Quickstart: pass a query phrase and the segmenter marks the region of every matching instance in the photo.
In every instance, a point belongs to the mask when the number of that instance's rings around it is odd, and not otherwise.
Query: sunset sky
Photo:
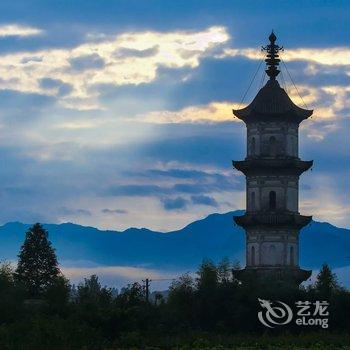
[[[245,177],[232,169],[231,160],[245,157],[245,125],[232,116],[232,108],[238,108],[246,90],[263,57],[260,47],[266,44],[269,33],[274,29],[280,45],[284,46],[285,52],[281,54],[302,97],[300,98],[283,65],[280,82],[297,105],[314,109],[314,118],[302,123],[300,133],[300,157],[306,160],[314,159],[314,169],[302,176],[300,186],[300,212],[342,227],[350,227],[350,164],[349,159],[350,133],[350,28],[349,23],[350,1],[278,1],[274,7],[270,1],[168,1],[164,0],[92,1],[12,1],[0,2],[0,224],[8,221],[59,223],[67,221],[100,228],[123,229],[132,226],[167,231],[178,228],[214,212],[227,212],[245,207]],[[250,102],[263,82],[263,64],[242,105]]]

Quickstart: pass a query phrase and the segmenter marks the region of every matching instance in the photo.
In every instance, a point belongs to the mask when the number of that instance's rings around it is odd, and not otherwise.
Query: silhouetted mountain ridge
[[[239,260],[244,264],[244,231],[233,223],[233,216],[241,215],[244,211],[236,211],[223,214],[212,214],[203,219],[191,223],[181,229],[165,233],[150,230],[146,228],[129,228],[123,231],[100,230],[93,227],[77,225],[72,223],[56,224],[45,224],[44,226],[49,232],[49,237],[56,249],[60,262],[72,264],[76,261],[85,261],[100,265],[146,266],[154,268],[161,268],[180,269],[197,267],[204,256],[217,261],[224,257],[228,257],[232,260]],[[349,265],[350,245],[350,230],[337,227],[325,222],[313,222],[302,230],[300,241],[300,247],[301,265],[306,268],[318,268],[323,262],[327,262],[334,267]],[[15,260],[23,241],[25,232],[31,225],[18,222],[11,222],[0,227],[0,259]]]

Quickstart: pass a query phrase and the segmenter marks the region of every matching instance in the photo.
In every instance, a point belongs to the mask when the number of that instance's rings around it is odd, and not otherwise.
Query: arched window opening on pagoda
[[[269,140],[269,155],[272,157],[276,156],[277,152],[277,141],[275,137],[273,136],[271,136]]]
[[[276,246],[272,244],[272,245],[269,246],[269,261],[271,265],[276,265],[277,261],[277,255],[276,257],[277,252],[276,251]]]
[[[255,207],[255,192],[252,192],[251,195],[251,209],[253,212],[256,208]]]
[[[255,248],[256,247],[252,246],[251,251],[251,265],[254,266],[255,264]]]
[[[276,192],[274,191],[270,191],[269,196],[269,209],[273,211],[276,210]]]
[[[294,266],[294,248],[292,245],[290,248],[290,265]]]
[[[256,155],[256,142],[255,137],[252,137],[251,144],[251,154],[252,156]]]

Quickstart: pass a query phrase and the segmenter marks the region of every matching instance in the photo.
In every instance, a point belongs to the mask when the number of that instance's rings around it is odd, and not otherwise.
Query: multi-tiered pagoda
[[[246,175],[246,211],[245,215],[233,218],[237,224],[246,230],[246,268],[237,274],[238,278],[243,279],[248,276],[261,277],[291,278],[299,284],[310,276],[311,272],[299,268],[299,230],[311,221],[312,217],[300,215],[298,206],[299,176],[313,165],[313,161],[304,161],[299,158],[298,143],[298,129],[301,122],[311,116],[314,111],[301,108],[294,104],[276,79],[279,73],[279,52],[282,48],[276,45],[276,37],[273,32],[269,37],[270,44],[262,48],[267,52],[266,65],[266,72],[269,78],[265,86],[258,93],[252,102],[245,108],[233,111],[234,115],[245,122],[247,129],[247,155],[244,161],[233,161],[233,166]]]

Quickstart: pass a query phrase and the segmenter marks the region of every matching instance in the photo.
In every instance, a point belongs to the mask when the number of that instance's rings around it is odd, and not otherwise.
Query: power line
[[[288,68],[283,59],[281,59],[281,61],[283,64],[293,85],[297,92],[306,109],[308,109],[308,107],[302,97],[295,83],[294,82],[294,81],[288,69]]]
[[[265,69],[262,74],[262,76],[260,84],[260,89],[261,89],[263,85],[265,80],[266,74]]]
[[[286,81],[284,77],[283,71],[281,69],[281,76],[282,86],[285,90],[287,93],[288,95],[288,91]]]
[[[245,98],[253,83],[259,71],[263,61],[265,60],[263,59],[262,58],[255,73],[251,81],[240,102],[240,106],[242,104]]]

